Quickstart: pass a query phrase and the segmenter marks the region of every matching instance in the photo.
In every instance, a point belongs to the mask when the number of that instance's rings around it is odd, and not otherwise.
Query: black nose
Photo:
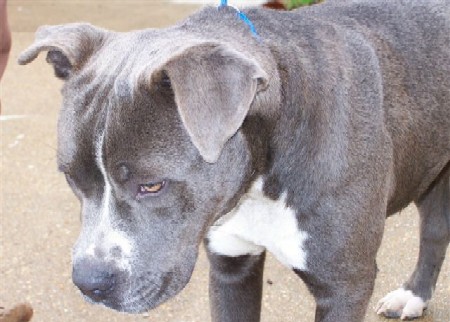
[[[93,259],[83,260],[77,263],[73,266],[72,279],[75,285],[79,288],[82,293],[91,299],[96,302],[100,302],[106,299],[114,290],[116,284],[117,270],[112,266]]]

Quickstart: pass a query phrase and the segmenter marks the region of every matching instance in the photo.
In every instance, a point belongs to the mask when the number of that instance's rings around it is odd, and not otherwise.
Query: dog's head
[[[198,248],[210,225],[233,205],[254,171],[250,144],[241,129],[256,95],[267,84],[267,75],[255,60],[228,46],[219,43],[197,40],[187,35],[172,38],[171,30],[150,30],[125,34],[114,33],[85,24],[70,24],[61,26],[42,27],[38,30],[35,43],[19,57],[20,64],[28,64],[42,51],[47,51],[47,61],[53,65],[56,75],[64,80],[63,101],[58,127],[58,164],[81,203],[82,229],[73,251],[73,280],[87,298],[117,310],[136,313],[152,308],[179,292],[189,280],[197,258]]]

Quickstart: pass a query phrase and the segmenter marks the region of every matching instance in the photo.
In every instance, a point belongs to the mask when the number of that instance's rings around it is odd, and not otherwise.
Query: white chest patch
[[[242,255],[256,255],[261,253],[266,249],[274,255],[280,262],[289,267],[306,271],[306,252],[304,248],[304,243],[308,237],[307,233],[299,229],[294,210],[286,206],[286,193],[277,200],[272,200],[266,197],[263,192],[263,180],[260,176],[253,184],[250,189],[241,199],[236,207],[228,214],[223,217],[211,227],[208,233],[209,249],[216,254],[234,257]]]

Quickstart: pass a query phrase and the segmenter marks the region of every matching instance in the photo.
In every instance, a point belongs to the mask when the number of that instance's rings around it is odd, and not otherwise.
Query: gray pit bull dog
[[[265,250],[271,252],[303,280],[317,301],[316,321],[363,321],[376,276],[376,254],[382,238],[385,218],[415,201],[421,216],[420,254],[414,274],[403,286],[379,301],[378,314],[405,319],[421,316],[430,300],[450,238],[450,0],[377,1],[333,1],[292,12],[280,12],[257,8],[245,11],[260,35],[255,37],[233,7],[205,8],[172,28],[116,33],[82,23],[39,28],[35,43],[20,55],[19,62],[27,65],[42,51],[48,51],[47,61],[53,65],[57,76],[65,80],[62,92],[64,98],[59,121],[58,165],[82,204],[82,230],[73,252],[73,280],[88,300],[123,312],[138,313],[155,307],[181,291],[189,280],[203,239],[211,262],[210,295],[213,321],[260,321],[262,281]]]

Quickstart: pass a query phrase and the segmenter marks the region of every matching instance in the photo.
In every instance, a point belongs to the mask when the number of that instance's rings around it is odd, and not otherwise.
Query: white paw
[[[412,291],[401,288],[391,292],[379,301],[376,307],[377,314],[382,315],[389,318],[400,318],[403,320],[408,320],[416,318],[422,316],[424,310],[427,306],[427,303],[423,301],[423,299],[413,294]]]

